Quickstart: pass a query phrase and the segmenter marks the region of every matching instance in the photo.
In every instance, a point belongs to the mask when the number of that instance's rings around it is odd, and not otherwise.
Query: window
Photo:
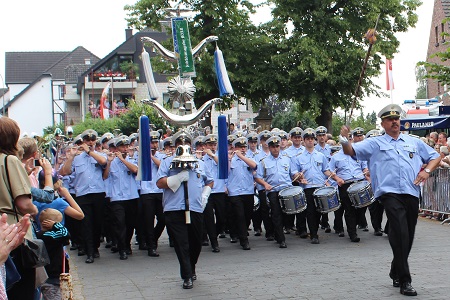
[[[90,58],[86,58],[85,60],[84,58],[85,65],[90,65],[91,63],[91,62]]]
[[[437,82],[438,95],[439,94],[441,93],[440,88],[440,82]]]
[[[59,99],[64,99],[65,93],[66,93],[66,89],[64,84],[60,84],[59,87]]]
[[[438,30],[438,26],[436,26],[435,29],[435,47],[438,47],[439,46],[438,37],[439,33]]]

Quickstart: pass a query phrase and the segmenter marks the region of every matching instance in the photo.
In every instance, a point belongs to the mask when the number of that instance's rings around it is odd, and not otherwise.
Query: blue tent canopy
[[[400,122],[401,130],[404,131],[425,130],[428,129],[443,129],[450,128],[450,115],[447,116],[431,117],[416,119],[401,119]]]

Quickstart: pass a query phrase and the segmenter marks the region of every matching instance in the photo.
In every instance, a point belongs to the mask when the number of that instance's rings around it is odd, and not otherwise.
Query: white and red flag
[[[386,84],[387,90],[393,90],[394,88],[393,76],[392,69],[392,60],[390,59],[386,59]]]
[[[108,82],[103,91],[101,96],[100,103],[99,111],[101,119],[108,119],[109,117],[109,103],[107,103],[108,101],[108,95],[111,82]]]

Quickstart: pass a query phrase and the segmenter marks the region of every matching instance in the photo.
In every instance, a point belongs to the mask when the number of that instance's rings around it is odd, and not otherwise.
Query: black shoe
[[[77,250],[78,249],[78,245],[74,243],[72,243],[70,249],[71,250]]]
[[[244,250],[250,250],[251,249],[249,245],[249,242],[247,241],[241,244],[241,245],[243,249]]]
[[[89,263],[89,264],[94,262],[94,257],[92,256],[87,256],[87,259],[86,257],[85,263]]]
[[[393,284],[392,282],[393,286],[394,287],[400,287],[400,284],[399,279],[393,279]]]
[[[221,252],[220,251],[220,248],[217,246],[212,246],[212,252],[217,253]]]
[[[375,236],[382,236],[383,234],[384,233],[380,230],[376,230],[374,233]]]
[[[132,250],[131,249],[127,249],[126,251],[125,249],[125,253],[128,255],[132,255]]]
[[[138,249],[141,250],[149,250],[149,248],[147,244],[146,243],[142,243],[141,245],[140,243]]]
[[[117,246],[118,245],[112,245],[111,249],[111,253],[117,253],[119,250]]]
[[[169,246],[173,248],[174,246],[174,244],[172,240],[170,238],[169,241]]]
[[[255,234],[253,235],[257,236],[261,236],[261,230],[257,229],[256,231],[255,229]]]
[[[320,244],[320,243],[318,238],[312,238],[311,240],[311,244]]]
[[[331,231],[331,230],[330,226],[329,226],[325,228],[325,233],[330,233]]]
[[[411,285],[409,282],[405,282],[404,284],[403,282],[400,288],[400,293],[407,296],[417,296],[417,292],[416,291]]]
[[[119,251],[119,256],[120,260],[127,260],[128,258],[126,251]]]
[[[105,244],[105,248],[111,248],[112,246],[112,242],[110,242],[112,241],[108,242]]]
[[[284,241],[283,240],[280,244],[279,248],[287,248],[286,242]]]
[[[197,275],[195,274],[192,275],[192,279],[193,281],[197,280]]]
[[[155,257],[159,257],[159,255],[156,250],[157,249],[149,249],[148,252],[148,256]]]
[[[237,243],[237,241],[238,241],[236,237],[231,237],[230,239],[230,243]]]
[[[208,240],[204,240],[202,243],[202,246],[209,246],[209,244]]]
[[[360,239],[356,234],[355,236],[351,236],[350,238],[351,242],[355,242],[355,243],[360,241]]]
[[[307,232],[304,231],[299,234],[300,238],[305,239],[309,236],[308,235]]]
[[[283,231],[284,234],[290,234],[290,230],[286,228],[284,228]]]
[[[338,236],[340,237],[344,237],[345,235],[343,231],[342,231],[340,232],[339,232]]]
[[[135,245],[139,245],[139,241],[136,240],[135,243]]]
[[[268,241],[274,241],[274,236],[269,236],[265,239]]]
[[[364,232],[368,232],[369,231],[368,226],[366,226],[362,229]]]
[[[219,238],[226,238],[226,234],[223,232],[219,234]]]
[[[184,279],[182,287],[184,288],[182,289],[192,289],[193,287],[193,282],[192,278],[187,278],[189,279]]]
[[[84,256],[86,254],[84,249],[78,249],[78,256]]]
[[[93,257],[95,258],[99,258],[100,256],[99,252],[97,250],[95,253],[94,251]]]

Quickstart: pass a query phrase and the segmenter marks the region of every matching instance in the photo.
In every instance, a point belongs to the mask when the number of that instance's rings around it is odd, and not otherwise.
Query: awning
[[[408,118],[400,120],[401,130],[404,131],[404,130],[411,131],[417,130],[436,129],[443,129],[450,128],[450,116],[441,116],[437,117],[417,118],[412,119]]]

